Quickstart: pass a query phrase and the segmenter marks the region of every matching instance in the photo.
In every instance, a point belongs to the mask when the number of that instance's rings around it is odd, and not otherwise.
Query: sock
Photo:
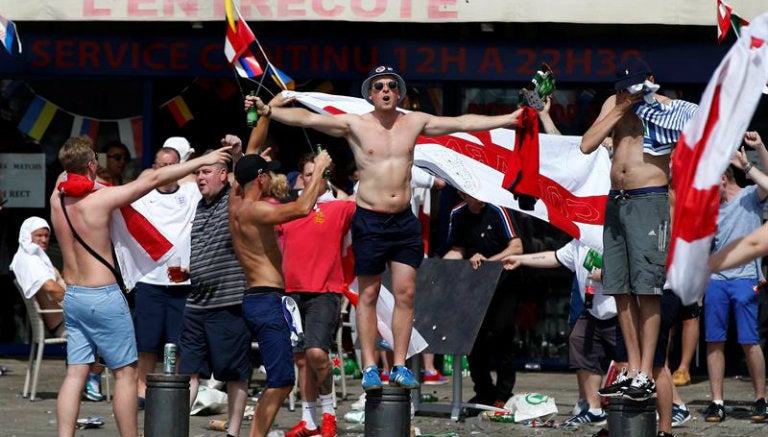
[[[329,394],[325,395],[319,394],[318,398],[320,402],[323,414],[336,415],[335,411],[333,407],[333,394]]]
[[[315,417],[316,402],[306,402],[302,401],[302,419],[307,425],[307,429],[312,430],[317,428]]]
[[[688,411],[688,409],[686,405],[687,404],[681,403],[680,404],[676,404],[678,408],[682,409],[686,411]]]
[[[603,409],[601,408],[590,408],[588,412],[594,415],[599,416],[603,414]]]
[[[714,403],[718,405],[722,406],[724,405],[724,401],[721,399],[717,400],[713,400],[713,404]]]

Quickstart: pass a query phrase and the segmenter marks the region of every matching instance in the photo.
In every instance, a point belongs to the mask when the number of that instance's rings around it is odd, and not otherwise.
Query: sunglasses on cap
[[[390,81],[388,82],[377,82],[373,84],[373,88],[377,91],[381,91],[384,87],[385,83],[387,86],[390,90],[394,90],[398,89],[398,83],[395,81]]]
[[[125,160],[127,161],[127,157],[125,155],[119,154],[110,154],[112,155],[108,155],[108,158],[114,159],[114,160],[119,162]]]

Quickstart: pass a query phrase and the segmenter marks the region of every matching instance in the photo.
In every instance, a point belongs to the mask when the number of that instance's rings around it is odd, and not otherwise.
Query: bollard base
[[[379,390],[373,390],[366,392],[365,416],[365,437],[398,437],[409,436],[411,432],[411,390],[402,388],[386,386]]]
[[[611,398],[608,407],[608,428],[610,437],[655,437],[657,428],[656,411],[656,399],[652,398],[645,401],[635,401],[619,398]]]
[[[190,375],[183,375],[148,374],[147,379],[147,385],[145,401],[144,426],[144,437],[189,437],[189,415],[190,411],[189,402],[190,395],[189,389]]]

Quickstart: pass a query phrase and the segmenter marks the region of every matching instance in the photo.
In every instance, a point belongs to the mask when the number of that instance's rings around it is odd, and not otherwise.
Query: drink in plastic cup
[[[181,261],[180,257],[170,257],[167,263],[168,268],[167,270],[168,276],[170,281],[176,283],[180,283],[185,281],[189,279],[189,272],[181,267]]]

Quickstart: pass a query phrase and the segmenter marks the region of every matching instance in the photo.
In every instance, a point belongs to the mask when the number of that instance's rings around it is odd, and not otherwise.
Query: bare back
[[[611,188],[616,189],[632,189],[656,186],[666,186],[669,182],[669,171],[670,155],[664,155],[656,156],[644,153],[643,144],[643,126],[639,117],[632,112],[628,112],[621,117],[614,127],[612,136],[614,150],[611,171]],[[615,104],[615,96],[610,96],[602,111],[610,110]]]
[[[284,282],[281,271],[282,256],[277,243],[277,235],[273,224],[261,224],[256,217],[260,210],[274,206],[265,201],[245,199],[233,193],[230,197],[229,215],[230,219],[230,231],[232,235],[233,246],[243,269],[248,287],[264,286],[280,288],[284,288]]]
[[[384,126],[371,112],[354,118],[350,125],[350,133],[348,137],[360,175],[360,184],[356,197],[358,206],[368,209],[392,213],[401,212],[408,207],[411,196],[410,182],[416,141],[424,128],[424,119],[417,113],[405,114],[399,112],[391,126]]]
[[[99,287],[116,283],[115,277],[110,270],[84,249],[82,245],[75,240],[62,210],[58,193],[54,193],[51,198],[51,219],[57,239],[62,251],[64,266],[62,273],[62,277],[67,284],[89,287]],[[110,191],[115,188],[103,188],[79,198],[65,197],[65,204],[72,224],[79,235],[88,245],[106,260],[114,265],[111,248],[111,239],[110,235],[112,206],[104,200],[110,196]]]

